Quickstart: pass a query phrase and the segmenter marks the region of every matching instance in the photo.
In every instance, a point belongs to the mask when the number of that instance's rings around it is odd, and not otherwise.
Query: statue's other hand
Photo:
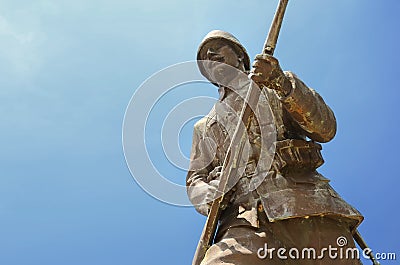
[[[206,198],[205,199],[208,205],[211,206],[212,202],[216,199],[217,191],[219,184],[220,181],[218,180],[213,180],[209,182],[207,186]]]
[[[207,196],[206,199],[208,207],[212,207],[211,206],[214,200],[218,198],[222,194],[219,192],[217,192],[220,181],[218,180],[213,180],[208,183],[209,184],[207,194],[206,192]],[[220,205],[221,209],[225,209],[228,206],[229,202],[232,192],[232,190],[225,194],[224,197],[225,195],[224,199]]]
[[[210,172],[208,176],[207,181],[209,181],[209,182],[213,180],[220,179],[221,174],[222,170],[222,166],[218,166],[216,167]]]

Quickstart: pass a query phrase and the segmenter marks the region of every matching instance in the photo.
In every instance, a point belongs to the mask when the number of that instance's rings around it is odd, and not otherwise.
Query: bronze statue
[[[197,59],[213,62],[221,62],[250,75],[252,80],[260,87],[260,93],[265,95],[272,110],[273,121],[276,129],[276,147],[271,166],[268,172],[258,172],[255,165],[260,163],[260,123],[263,118],[251,116],[247,129],[251,144],[250,153],[244,173],[236,184],[229,192],[228,199],[219,219],[218,231],[213,244],[207,251],[201,265],[224,264],[361,264],[358,259],[339,256],[335,258],[322,252],[330,245],[336,248],[339,237],[347,241],[344,250],[355,247],[352,235],[363,219],[362,215],[339,196],[329,184],[329,180],[316,171],[323,163],[320,144],[330,141],[336,134],[336,121],[332,111],[317,92],[306,85],[293,72],[283,72],[276,57],[264,54],[257,55],[251,70],[249,57],[245,49],[235,37],[227,32],[217,30],[209,33],[200,44]],[[238,90],[247,90],[249,83],[243,82],[232,72],[207,69],[203,63],[199,63],[200,70],[210,81],[219,86],[220,98],[208,115],[195,124],[194,129],[191,162],[187,177],[187,188],[189,198],[200,214],[207,215],[218,186],[221,169],[230,141],[230,133],[218,122],[239,112],[243,103],[238,91],[233,91],[231,86],[220,86],[211,75],[223,74],[224,82],[239,83]],[[294,249],[311,248],[316,250],[315,257],[295,258],[287,257],[289,250]],[[254,189],[249,188],[253,178],[259,178],[261,173],[263,181]],[[286,249],[286,259],[276,253],[278,249]],[[230,106],[223,112],[215,110],[222,104]],[[209,138],[213,141],[202,141]]]

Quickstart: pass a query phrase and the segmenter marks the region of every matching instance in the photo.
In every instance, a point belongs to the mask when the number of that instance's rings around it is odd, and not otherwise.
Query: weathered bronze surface
[[[302,264],[359,264],[358,260],[351,259],[321,260],[286,260],[276,259],[267,261],[257,257],[257,250],[265,243],[272,247],[313,247],[321,249],[329,244],[334,245],[339,236],[345,236],[349,243],[347,247],[353,247],[352,231],[359,225],[363,218],[359,212],[340,197],[329,184],[329,180],[315,170],[323,163],[320,143],[329,142],[336,134],[336,121],[332,111],[317,92],[306,85],[294,73],[282,71],[276,58],[266,55],[258,55],[254,61],[251,78],[262,88],[261,93],[265,94],[272,111],[274,124],[276,128],[276,148],[272,166],[268,172],[257,172],[252,165],[263,162],[258,160],[261,152],[259,143],[260,133],[260,120],[250,116],[250,123],[247,129],[251,144],[250,157],[244,174],[230,192],[230,199],[221,215],[215,244],[208,250],[202,264]],[[240,112],[243,101],[235,90],[219,86],[220,98],[208,115],[195,124],[190,168],[187,177],[188,196],[201,214],[207,215],[210,206],[209,201],[213,199],[219,180],[221,167],[230,143],[229,133],[221,125],[221,121]],[[248,56],[243,46],[232,35],[220,31],[211,33],[213,38],[206,37],[199,49],[198,59],[224,62],[242,71],[248,70]],[[265,174],[263,182],[254,190],[250,189],[252,178],[261,177],[256,174]],[[230,81],[240,83],[237,90],[246,90],[249,86],[249,81],[237,80],[233,77]],[[220,105],[227,105],[232,107],[221,112]],[[209,71],[200,68],[207,79]],[[209,138],[213,141],[202,141]]]

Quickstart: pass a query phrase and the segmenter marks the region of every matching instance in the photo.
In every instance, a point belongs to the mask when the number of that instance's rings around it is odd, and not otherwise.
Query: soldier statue
[[[355,247],[352,234],[363,219],[360,212],[344,201],[330,185],[329,180],[316,171],[323,163],[320,144],[330,141],[336,134],[336,122],[334,114],[317,92],[310,88],[291,72],[282,71],[277,59],[269,55],[257,55],[251,70],[249,56],[245,49],[232,34],[215,29],[205,36],[198,49],[197,60],[222,62],[250,76],[266,97],[271,110],[276,131],[275,152],[268,172],[259,173],[255,168],[255,164],[264,162],[258,160],[261,151],[259,143],[260,133],[259,122],[253,116],[247,129],[251,145],[249,158],[244,173],[229,192],[229,201],[220,215],[218,229],[213,244],[206,253],[201,265],[231,264],[240,265],[278,264],[361,264],[360,259],[339,254],[338,237],[347,241],[341,252]],[[207,215],[213,197],[218,186],[221,169],[229,143],[229,133],[219,122],[235,112],[240,112],[238,93],[229,87],[211,82],[219,86],[219,99],[210,113],[198,121],[194,126],[193,141],[190,166],[187,176],[187,189],[189,198],[199,213]],[[249,182],[263,173],[261,184],[255,189],[249,189]],[[223,112],[215,110],[218,104],[225,104],[232,107]],[[209,75],[203,64],[199,64],[200,71],[210,80]],[[301,256],[302,248],[308,248],[307,257]],[[248,88],[248,83],[238,87],[238,90]],[[229,76],[231,82],[236,82],[235,76]],[[329,247],[336,248],[336,256],[333,250]],[[201,141],[206,138],[213,141]],[[309,250],[314,248],[315,254]]]

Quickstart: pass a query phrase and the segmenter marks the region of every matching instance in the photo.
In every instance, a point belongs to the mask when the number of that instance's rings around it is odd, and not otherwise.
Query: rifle
[[[199,265],[202,261],[206,252],[213,242],[218,222],[222,209],[223,202],[226,200],[225,196],[227,187],[230,179],[233,179],[236,174],[237,174],[239,161],[241,160],[242,153],[245,143],[245,127],[241,126],[241,121],[245,124],[247,124],[252,111],[250,106],[256,106],[260,95],[260,90],[252,81],[248,91],[240,114],[240,118],[233,135],[232,140],[225,156],[221,173],[221,177],[216,195],[219,196],[213,201],[196,250],[192,263],[192,265]],[[286,7],[288,3],[288,0],[280,0],[279,4],[275,13],[262,53],[267,54],[272,56],[274,52]]]
[[[365,253],[366,254],[368,255],[373,264],[374,265],[380,265],[380,264],[376,259],[372,251],[367,245],[363,238],[362,239],[361,235],[357,229],[356,228],[354,235],[353,233],[353,237],[356,242]]]

